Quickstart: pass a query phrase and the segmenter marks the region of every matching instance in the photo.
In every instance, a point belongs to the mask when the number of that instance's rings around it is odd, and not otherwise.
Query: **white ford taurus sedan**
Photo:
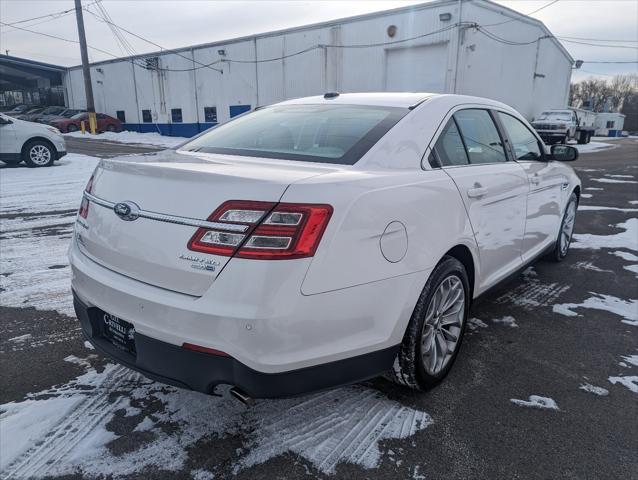
[[[85,335],[98,351],[158,381],[213,394],[216,385],[229,384],[238,398],[288,396],[354,382],[388,372],[398,383],[420,390],[434,385],[448,373],[459,351],[472,299],[544,254],[563,260],[570,243],[581,186],[573,170],[560,161],[576,160],[578,153],[572,146],[556,145],[549,151],[521,114],[501,103],[477,97],[409,93],[331,94],[283,102],[248,113],[204,133],[173,150],[101,161],[85,189],[70,250],[75,308]]]

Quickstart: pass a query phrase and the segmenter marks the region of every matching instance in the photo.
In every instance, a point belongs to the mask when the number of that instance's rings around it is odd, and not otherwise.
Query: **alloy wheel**
[[[424,368],[429,375],[437,375],[446,367],[458,347],[465,317],[465,290],[461,279],[455,275],[451,275],[443,280],[430,300],[423,326],[421,337],[421,353]]]
[[[46,165],[50,162],[51,158],[51,152],[49,148],[44,145],[38,144],[32,147],[29,151],[29,157],[33,164],[38,166],[42,166]]]

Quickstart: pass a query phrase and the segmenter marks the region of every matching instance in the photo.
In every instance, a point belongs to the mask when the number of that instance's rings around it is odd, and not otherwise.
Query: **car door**
[[[528,181],[524,171],[516,162],[509,161],[503,142],[490,112],[486,109],[464,109],[456,112],[446,125],[434,148],[435,154],[441,166],[455,183],[464,203],[475,237],[479,251],[480,272],[477,285],[477,294],[499,281],[522,265],[521,250],[525,227]]]
[[[569,188],[569,180],[555,161],[547,161],[542,142],[521,120],[505,112],[496,112],[506,137],[506,142],[517,163],[524,169],[530,186],[528,194],[525,232],[522,249],[522,255],[523,261],[530,260],[555,241],[562,216],[561,206],[562,190]]]
[[[4,116],[0,116],[0,155],[15,154],[20,154],[20,149],[17,144],[17,136],[15,130],[15,124],[8,118]]]
[[[97,119],[97,128],[99,131],[103,131],[107,129],[106,128],[108,123],[108,117],[104,114],[98,114],[96,115]]]

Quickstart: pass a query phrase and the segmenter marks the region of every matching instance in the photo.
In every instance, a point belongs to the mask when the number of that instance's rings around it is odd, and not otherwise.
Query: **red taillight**
[[[85,219],[87,218],[89,209],[90,202],[86,198],[82,198],[81,205],[79,209],[79,216]],[[92,175],[89,180],[85,189],[86,193],[91,193],[93,185],[93,182],[94,176]]]
[[[291,259],[309,257],[314,255],[333,211],[330,205],[301,204],[239,201],[230,201],[225,203],[214,212],[208,220],[214,222],[244,225],[248,228],[242,233],[226,231],[222,229],[213,229],[199,228],[188,244],[188,248],[198,252],[252,259]]]

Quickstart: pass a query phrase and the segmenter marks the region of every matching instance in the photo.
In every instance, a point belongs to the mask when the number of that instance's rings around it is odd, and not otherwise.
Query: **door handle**
[[[474,187],[476,188],[471,188],[467,190],[467,194],[469,198],[478,198],[482,197],[487,194],[488,190],[487,188],[481,187]]]

